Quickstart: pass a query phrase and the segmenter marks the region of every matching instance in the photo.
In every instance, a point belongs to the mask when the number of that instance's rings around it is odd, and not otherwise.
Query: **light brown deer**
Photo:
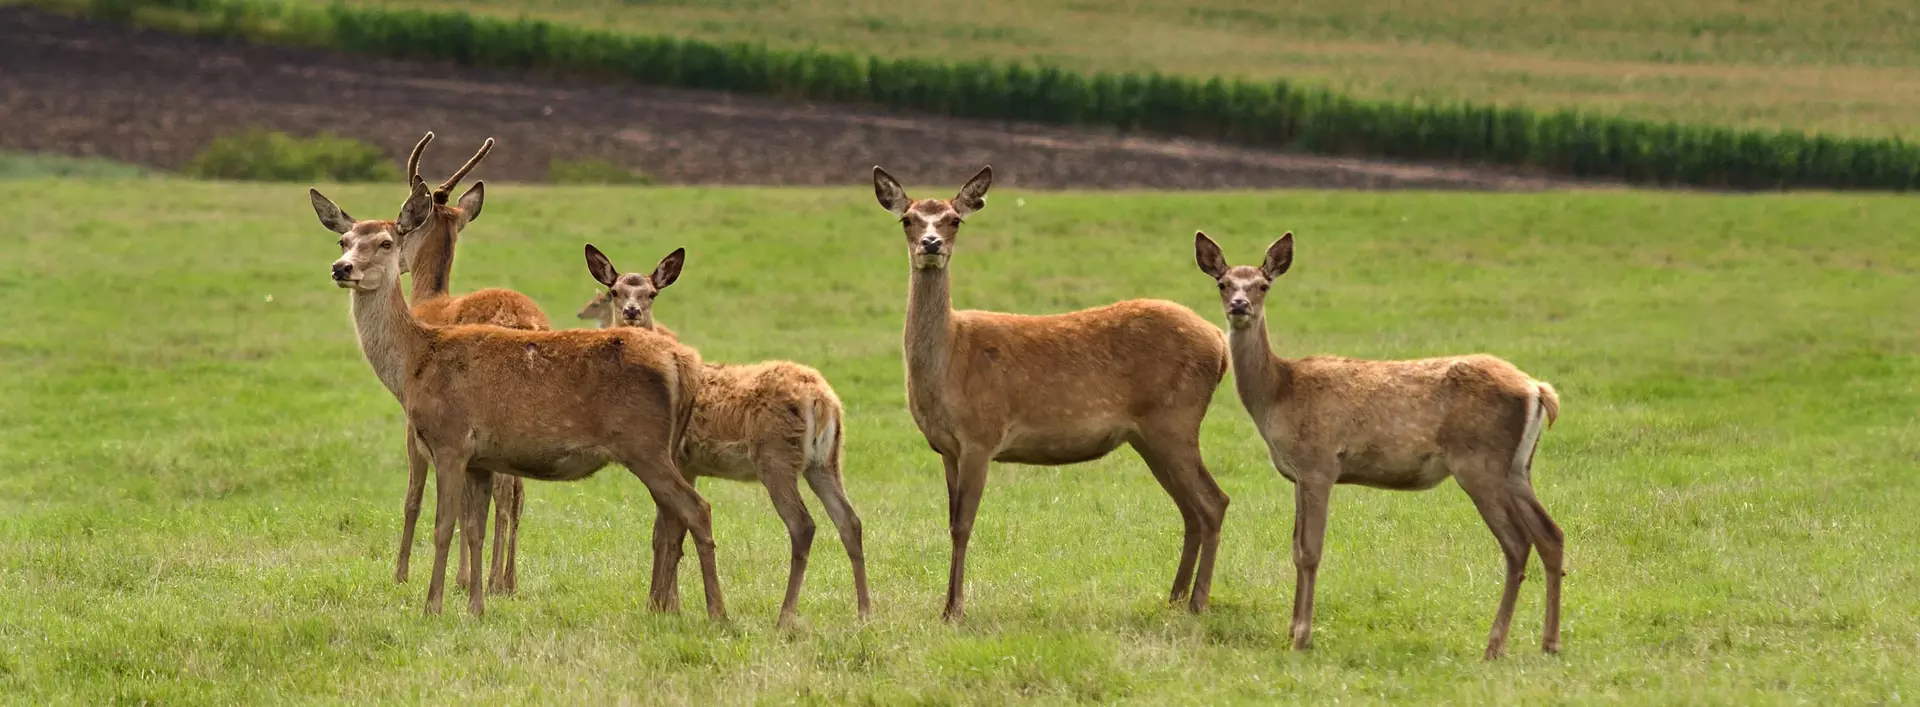
[[[436,467],[435,555],[426,608],[431,615],[441,609],[449,547],[458,516],[470,561],[478,566],[487,521],[485,507],[495,473],[555,481],[583,479],[611,462],[625,466],[646,484],[661,514],[670,515],[692,532],[702,568],[708,612],[715,619],[725,615],[714,555],[709,506],[680,472],[673,453],[680,448],[701,383],[699,354],[669,338],[643,329],[526,331],[489,326],[433,326],[413,316],[399,290],[401,237],[423,226],[436,207],[424,184],[419,182],[394,222],[355,222],[335,209],[322,209],[322,222],[353,224],[341,238],[342,254],[332,265],[333,281],[351,291],[356,333],[378,376],[398,393],[412,431]],[[483,614],[485,591],[469,591],[469,612]],[[325,201],[314,192],[316,208]]]
[[[1227,367],[1226,342],[1218,329],[1187,308],[1162,300],[1132,300],[1066,314],[1030,316],[950,308],[948,264],[961,222],[984,207],[992,169],[984,168],[951,199],[911,199],[893,176],[875,166],[874,185],[878,203],[902,223],[911,271],[904,340],[909,412],[931,447],[942,456],[948,490],[952,556],[944,618],[958,622],[964,615],[964,569],[969,540],[991,461],[1056,466],[1095,460],[1128,443],[1138,452],[1181,512],[1185,527],[1184,545],[1170,595],[1170,604],[1186,599],[1191,612],[1207,607],[1216,552],[1228,498],[1205,468],[1198,445],[1201,422]]]
[[[437,325],[484,324],[527,330],[550,330],[549,319],[530,298],[506,289],[484,289],[459,297],[450,296],[450,277],[458,235],[481,211],[484,201],[484,182],[477,182],[459,198],[456,206],[446,206],[451,190],[490,152],[494,141],[489,137],[464,166],[432,191],[432,207],[425,222],[412,232],[402,234],[401,272],[413,272],[412,302],[414,315],[425,323]],[[509,476],[495,486],[496,528],[488,591],[506,594],[517,590],[517,534],[524,503],[522,480]],[[403,584],[408,579],[411,551],[427,475],[427,462],[410,427],[405,438],[410,477],[403,508],[403,528],[396,560],[395,581]],[[344,235],[360,224],[319,193],[313,193],[314,208],[326,227]],[[418,169],[421,156],[435,135],[428,131],[412,150],[407,161],[408,186],[424,183]],[[471,588],[471,570],[463,553],[459,559],[457,585]],[[401,391],[389,384],[389,391],[397,397]],[[373,221],[370,229],[390,222]],[[338,214],[340,218],[329,221],[329,214]]]
[[[759,482],[765,487],[791,538],[790,575],[777,627],[789,628],[797,617],[797,604],[816,526],[798,489],[803,476],[836,526],[850,560],[860,619],[871,615],[860,518],[845,493],[841,472],[844,409],[832,388],[816,369],[786,361],[768,361],[744,365],[704,362],[704,381],[679,463],[690,482],[700,477]],[[584,250],[590,274],[608,289],[597,295],[577,316],[598,321],[602,328],[625,326],[645,328],[676,336],[652,316],[657,294],[676,281],[684,265],[685,249],[673,250],[650,274],[620,273],[603,253],[589,243]],[[663,514],[655,527],[655,592],[662,607],[677,608],[677,571],[685,529]]]
[[[1542,430],[1558,418],[1559,402],[1556,390],[1497,357],[1477,355],[1397,361],[1374,361],[1320,356],[1297,359],[1276,358],[1268,340],[1264,303],[1272,282],[1288,270],[1292,261],[1292,233],[1271,244],[1261,266],[1228,266],[1218,246],[1202,232],[1195,235],[1198,268],[1216,280],[1230,327],[1229,339],[1238,394],[1267,444],[1275,469],[1295,484],[1296,502],[1293,555],[1297,578],[1291,636],[1295,649],[1310,648],[1314,593],[1332,490],[1336,484],[1353,484],[1392,490],[1425,490],[1453,475],[1472,500],[1506,555],[1506,581],[1484,657],[1494,659],[1503,652],[1530,548],[1538,548],[1547,576],[1543,651],[1558,652],[1563,533],[1536,498],[1531,483],[1531,465]]]

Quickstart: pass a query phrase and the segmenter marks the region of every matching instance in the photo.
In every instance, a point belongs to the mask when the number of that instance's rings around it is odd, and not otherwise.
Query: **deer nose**
[[[641,313],[638,308],[629,307],[623,310],[624,316],[628,319],[638,319]]]
[[[352,265],[349,263],[337,262],[332,265],[332,276],[336,281],[348,279],[352,272]]]
[[[1250,306],[1250,302],[1245,299],[1237,298],[1230,301],[1229,306],[1230,312],[1236,314],[1243,314],[1247,312]]]
[[[938,253],[941,245],[941,239],[934,236],[926,236],[921,239],[920,243],[924,252],[928,254],[934,254]]]

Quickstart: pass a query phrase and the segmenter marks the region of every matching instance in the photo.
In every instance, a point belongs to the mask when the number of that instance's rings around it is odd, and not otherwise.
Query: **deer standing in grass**
[[[798,600],[816,526],[799,491],[799,481],[803,476],[837,527],[851,564],[860,619],[871,615],[860,520],[845,492],[840,468],[844,429],[842,404],[824,377],[813,368],[784,360],[742,365],[704,363],[703,384],[679,463],[690,483],[701,476],[762,483],[788,531],[791,544],[790,575],[776,627],[789,628],[797,617]],[[685,249],[675,249],[649,274],[619,272],[602,252],[589,243],[585,248],[588,270],[606,289],[577,314],[580,318],[597,320],[602,328],[641,327],[678,338],[655,320],[652,310],[657,294],[676,281],[684,265]],[[678,609],[677,571],[686,529],[664,513],[655,523],[654,600],[661,608]]]
[[[1563,534],[1531,489],[1531,467],[1540,434],[1558,418],[1559,400],[1553,385],[1533,379],[1508,362],[1487,354],[1399,361],[1370,361],[1334,357],[1276,358],[1268,340],[1264,303],[1272,282],[1290,269],[1293,247],[1291,232],[1271,245],[1261,266],[1228,266],[1219,247],[1202,232],[1195,235],[1198,268],[1216,281],[1230,327],[1229,339],[1238,394],[1268,446],[1276,470],[1295,484],[1296,504],[1293,556],[1298,573],[1290,637],[1296,650],[1310,647],[1313,596],[1333,486],[1344,483],[1393,490],[1426,490],[1453,476],[1473,501],[1506,556],[1506,580],[1484,657],[1494,659],[1503,652],[1530,548],[1539,550],[1546,575],[1543,651],[1558,652]]]
[[[458,234],[480,214],[484,201],[484,182],[477,182],[451,206],[446,205],[453,189],[490,151],[494,143],[490,137],[460,169],[432,191],[432,207],[415,231],[402,233],[401,272],[413,272],[412,294],[413,314],[423,322],[434,325],[483,324],[526,330],[550,330],[549,319],[529,297],[511,290],[491,288],[456,297],[450,295],[450,277]],[[522,480],[508,476],[495,486],[492,500],[496,510],[496,529],[487,591],[508,595],[517,590],[517,535],[524,502]],[[403,528],[396,559],[395,582],[405,583],[408,579],[412,546],[429,465],[409,424],[405,441],[410,476],[403,507]],[[363,226],[316,191],[309,194],[324,226],[343,235]],[[428,131],[412,150],[407,161],[408,187],[425,183],[419,174],[419,161],[435,135]],[[460,555],[457,584],[472,589],[471,569],[464,554]],[[392,222],[369,221],[362,230],[369,231],[392,229]],[[397,398],[401,392],[394,381],[383,376],[381,380]],[[375,354],[362,348],[371,363]]]
[[[911,415],[931,448],[942,456],[947,484],[952,554],[944,619],[957,623],[964,615],[964,570],[969,541],[991,461],[1057,466],[1099,459],[1125,443],[1137,450],[1179,510],[1185,525],[1184,543],[1169,602],[1187,601],[1190,611],[1201,612],[1207,605],[1219,536],[1229,499],[1205,468],[1198,445],[1201,422],[1228,365],[1226,342],[1218,329],[1187,308],[1162,300],[1132,300],[1066,314],[1030,316],[950,308],[949,260],[962,222],[984,207],[992,169],[984,168],[951,199],[911,199],[893,176],[875,166],[874,187],[879,204],[901,222],[912,267],[904,337],[907,394]]]
[[[692,533],[701,564],[709,616],[725,618],[715,559],[709,505],[683,477],[675,460],[699,392],[701,369],[698,353],[660,334],[640,329],[527,331],[488,326],[438,326],[425,324],[412,314],[400,292],[402,240],[429,219],[435,205],[424,184],[419,182],[394,222],[355,222],[336,211],[321,214],[323,223],[353,223],[341,240],[342,254],[331,266],[336,286],[350,290],[357,335],[379,378],[397,391],[413,433],[436,469],[435,555],[426,609],[429,614],[440,612],[449,547],[458,516],[471,564],[479,565],[487,520],[485,506],[495,474],[558,481],[584,479],[611,462],[625,466],[647,486],[661,514],[670,514]],[[469,612],[483,615],[485,591],[470,591]]]

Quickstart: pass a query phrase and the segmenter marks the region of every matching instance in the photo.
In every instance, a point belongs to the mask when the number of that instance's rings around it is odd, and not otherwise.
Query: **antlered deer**
[[[423,322],[436,325],[483,324],[526,330],[550,330],[549,319],[529,297],[507,289],[489,288],[458,297],[450,296],[450,278],[457,238],[466,225],[479,216],[484,202],[484,182],[477,182],[459,198],[456,206],[446,206],[451,191],[490,151],[494,143],[490,137],[460,169],[432,191],[433,203],[426,220],[412,233],[402,233],[401,272],[413,271],[412,296],[413,314]],[[517,589],[517,534],[524,503],[522,480],[508,476],[495,486],[492,500],[498,512],[488,590],[509,595]],[[395,581],[403,583],[408,580],[411,551],[427,475],[427,462],[410,428],[405,436],[410,478],[403,506],[403,528],[396,560]],[[312,194],[315,210],[328,228],[344,235],[360,225],[317,191]],[[408,186],[425,182],[419,175],[419,161],[435,135],[428,131],[412,150],[407,161]],[[471,571],[464,553],[459,557],[458,585],[471,587]],[[381,380],[397,398],[401,391],[385,378]],[[386,222],[369,222],[368,229],[381,229]]]
[[[1198,444],[1201,422],[1227,367],[1226,342],[1218,329],[1187,308],[1162,300],[1134,300],[1065,314],[1030,316],[950,308],[948,263],[961,222],[984,207],[992,169],[984,168],[951,199],[910,199],[894,177],[875,166],[874,187],[879,204],[900,221],[908,247],[911,276],[904,337],[907,395],[911,414],[929,445],[942,456],[948,490],[952,556],[944,618],[957,622],[964,616],[964,569],[969,540],[991,461],[1056,466],[1095,460],[1128,443],[1138,452],[1181,512],[1185,527],[1184,543],[1169,602],[1188,600],[1190,611],[1201,612],[1207,605],[1219,536],[1229,499],[1204,467]]]
[[[546,480],[576,480],[590,475],[611,462],[625,466],[647,486],[659,510],[689,528],[700,558],[709,615],[724,618],[708,504],[682,475],[675,460],[699,392],[701,369],[698,353],[669,338],[643,329],[526,331],[487,326],[436,326],[423,323],[410,312],[399,290],[402,237],[424,225],[435,207],[424,183],[418,183],[394,222],[354,222],[341,213],[323,210],[322,222],[352,224],[340,241],[343,253],[332,265],[333,281],[350,292],[357,335],[379,378],[397,390],[412,431],[436,467],[435,559],[428,594],[427,613],[440,611],[447,557],[457,515],[472,563],[478,566],[487,519],[484,506],[495,473]],[[485,592],[469,592],[469,611],[483,614]]]
[[[851,563],[860,618],[868,617],[870,608],[860,520],[844,490],[841,472],[843,413],[841,402],[823,376],[815,369],[785,360],[743,365],[704,363],[703,384],[680,459],[681,469],[691,480],[702,477],[759,482],[765,487],[791,538],[790,575],[777,627],[790,627],[797,616],[797,604],[816,526],[798,489],[803,476],[837,527]],[[684,265],[685,249],[675,249],[650,274],[620,273],[603,253],[589,243],[584,250],[590,274],[608,289],[597,295],[577,316],[597,320],[602,328],[625,326],[648,328],[674,337],[652,314],[657,294],[676,281]],[[685,529],[663,514],[655,527],[655,604],[670,608],[677,606],[677,572]]]
[[[1558,651],[1563,533],[1536,498],[1531,483],[1532,461],[1542,430],[1556,420],[1560,404],[1554,387],[1493,356],[1477,355],[1398,361],[1370,361],[1334,357],[1276,358],[1268,340],[1264,302],[1272,282],[1290,269],[1293,247],[1291,232],[1271,245],[1261,266],[1228,266],[1219,247],[1203,233],[1195,233],[1198,267],[1216,281],[1230,326],[1229,339],[1238,394],[1268,446],[1274,467],[1296,486],[1296,509],[1293,552],[1297,579],[1291,634],[1295,649],[1310,647],[1314,592],[1332,488],[1342,483],[1394,490],[1425,490],[1453,476],[1468,494],[1505,553],[1507,574],[1485,656],[1492,660],[1503,652],[1530,548],[1538,548],[1547,576],[1543,651]]]

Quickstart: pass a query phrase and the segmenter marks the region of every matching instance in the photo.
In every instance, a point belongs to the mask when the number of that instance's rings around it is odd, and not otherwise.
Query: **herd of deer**
[[[1537,548],[1547,577],[1543,650],[1558,650],[1563,534],[1532,491],[1530,469],[1540,434],[1559,414],[1555,388],[1490,355],[1399,361],[1277,357],[1270,347],[1264,313],[1266,293],[1292,262],[1292,233],[1271,244],[1259,266],[1232,266],[1204,232],[1194,236],[1198,268],[1216,282],[1229,326],[1225,333],[1178,303],[1141,299],[1066,314],[1031,316],[950,308],[949,263],[961,224],[984,207],[993,172],[984,168],[951,199],[912,199],[888,172],[874,168],[875,197],[904,230],[911,270],[904,340],[908,410],[945,469],[952,551],[944,619],[963,617],[967,547],[991,461],[1054,466],[1100,459],[1123,444],[1133,446],[1182,514],[1186,534],[1169,601],[1205,610],[1228,498],[1206,469],[1199,447],[1201,422],[1227,369],[1276,469],[1295,486],[1293,646],[1309,647],[1314,594],[1332,487],[1342,483],[1401,490],[1428,490],[1452,475],[1471,498],[1505,554],[1506,577],[1485,656],[1502,654],[1529,553]],[[355,220],[315,189],[309,195],[322,224],[342,236],[331,278],[348,291],[361,353],[404,409],[410,477],[394,578],[404,583],[429,462],[436,468],[435,551],[426,611],[440,611],[449,550],[457,526],[464,542],[457,582],[467,589],[470,612],[481,615],[485,593],[513,593],[523,478],[575,481],[617,462],[642,480],[656,504],[650,607],[677,612],[677,572],[685,535],[693,535],[710,617],[725,617],[708,507],[692,482],[702,476],[761,482],[791,536],[791,567],[777,626],[792,625],[815,528],[798,488],[803,476],[836,526],[851,561],[860,618],[870,614],[860,519],[842,487],[842,404],[818,370],[783,360],[740,366],[708,363],[653,318],[655,297],[679,278],[686,254],[677,249],[648,273],[622,273],[592,244],[584,248],[589,273],[606,289],[577,314],[600,328],[556,331],[530,297],[498,288],[452,296],[449,279],[457,237],[484,207],[484,183],[477,182],[449,206],[452,190],[494,146],[490,138],[458,172],[431,190],[417,172],[429,132],[407,160],[410,192],[394,220]],[[495,539],[486,592],[478,587],[489,500],[495,505]],[[400,274],[413,274],[411,306],[399,291]]]

